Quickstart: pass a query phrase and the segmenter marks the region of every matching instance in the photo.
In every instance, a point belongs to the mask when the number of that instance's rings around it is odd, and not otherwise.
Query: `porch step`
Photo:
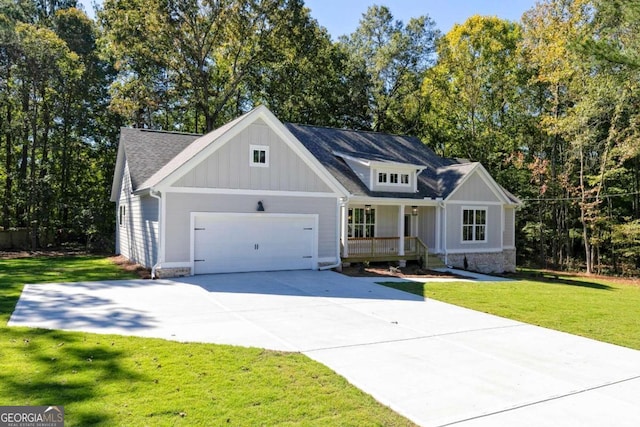
[[[433,254],[429,254],[427,257],[427,261],[426,265],[427,269],[444,268],[446,268],[446,266],[438,256]]]

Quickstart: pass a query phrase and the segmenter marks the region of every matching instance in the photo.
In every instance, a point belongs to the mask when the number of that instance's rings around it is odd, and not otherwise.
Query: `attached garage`
[[[317,264],[318,214],[222,213],[191,213],[192,233],[191,238],[193,274],[202,274],[234,272],[290,270],[316,269]]]

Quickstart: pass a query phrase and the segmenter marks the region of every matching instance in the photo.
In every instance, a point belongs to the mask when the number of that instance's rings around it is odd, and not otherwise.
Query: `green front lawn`
[[[206,344],[185,344],[163,340],[9,327],[6,324],[25,283],[120,279],[132,277],[103,258],[90,257],[32,258],[0,261],[0,405],[64,405],[67,426],[107,425],[192,426],[235,425],[239,426],[270,425],[371,425],[404,426],[413,424],[357,389],[331,370],[301,354],[277,352],[251,348]]]
[[[434,299],[520,321],[640,350],[640,287],[629,284],[622,284],[612,280],[594,279],[583,277],[549,275],[548,277],[530,278],[521,275],[519,280],[508,282],[489,282],[411,283],[384,283],[384,285]]]

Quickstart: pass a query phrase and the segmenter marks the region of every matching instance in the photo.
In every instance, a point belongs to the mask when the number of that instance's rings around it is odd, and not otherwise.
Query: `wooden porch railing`
[[[426,262],[428,255],[428,250],[426,245],[417,237],[404,237],[404,255],[399,255],[399,249],[400,237],[378,237],[376,238],[349,238],[347,242],[347,260],[392,261],[401,259],[410,260],[422,260]]]
[[[365,256],[397,255],[399,251],[399,237],[386,237],[382,238],[348,238],[348,256],[358,257]]]

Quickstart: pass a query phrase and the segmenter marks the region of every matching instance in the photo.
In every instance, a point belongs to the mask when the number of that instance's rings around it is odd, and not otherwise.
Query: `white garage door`
[[[317,215],[253,214],[226,214],[211,213],[194,215],[193,248],[194,274],[259,271],[311,269],[315,266],[315,249],[317,238]]]

